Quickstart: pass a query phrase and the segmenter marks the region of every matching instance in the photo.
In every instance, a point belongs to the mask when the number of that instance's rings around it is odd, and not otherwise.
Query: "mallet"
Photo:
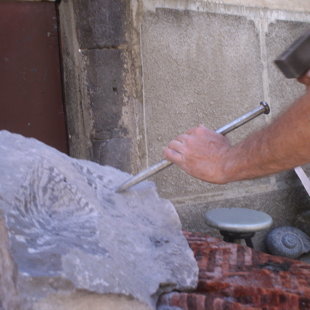
[[[310,30],[308,30],[291,44],[284,52],[275,59],[275,63],[282,72],[287,78],[297,78],[301,76],[307,72],[310,68]]]

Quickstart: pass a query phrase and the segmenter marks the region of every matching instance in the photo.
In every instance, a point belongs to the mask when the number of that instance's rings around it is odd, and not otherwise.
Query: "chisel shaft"
[[[116,190],[116,192],[121,192],[126,190],[132,186],[141,182],[149,177],[170,166],[173,163],[167,160],[166,160],[162,160],[157,163],[142,171],[136,175],[130,178],[120,185]],[[247,113],[231,122],[220,128],[215,131],[218,133],[224,135],[230,132],[262,114],[268,114],[270,111],[269,105],[265,102],[261,102],[259,107]]]

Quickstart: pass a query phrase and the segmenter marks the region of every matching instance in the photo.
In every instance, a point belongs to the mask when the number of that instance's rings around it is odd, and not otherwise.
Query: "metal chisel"
[[[142,171],[136,175],[130,178],[120,185],[116,190],[118,193],[126,190],[132,186],[141,182],[151,176],[168,167],[174,163],[167,160],[163,160]],[[270,111],[269,105],[265,102],[261,102],[259,107],[247,113],[224,126],[216,130],[217,133],[224,135],[230,132],[262,114],[268,114]]]

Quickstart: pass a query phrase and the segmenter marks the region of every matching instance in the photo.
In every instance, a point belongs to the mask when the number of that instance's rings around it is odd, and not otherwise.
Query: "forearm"
[[[225,183],[244,179],[248,179],[262,176],[293,168],[300,165],[310,162],[310,88],[305,95],[300,98],[283,114],[274,122],[269,126],[258,132],[253,134],[237,145],[230,148],[224,156],[224,163]]]

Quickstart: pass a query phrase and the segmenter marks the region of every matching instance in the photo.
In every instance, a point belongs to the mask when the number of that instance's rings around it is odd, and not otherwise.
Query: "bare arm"
[[[250,136],[242,142],[229,150],[226,155],[227,159],[224,170],[227,174],[227,181],[232,181],[253,178],[262,176],[293,168],[300,165],[310,162],[310,91],[308,90],[305,95],[300,98],[283,114],[274,122],[269,126],[258,132]]]
[[[231,146],[228,139],[202,126],[190,130],[169,143],[168,147],[164,150],[164,154],[167,159],[175,163],[189,174],[195,177],[208,182],[222,184],[234,181],[259,177],[295,167],[310,162],[310,88],[308,88],[304,96],[300,98],[283,114],[269,126],[251,135],[235,146]],[[310,77],[305,76],[299,80],[309,86]]]

